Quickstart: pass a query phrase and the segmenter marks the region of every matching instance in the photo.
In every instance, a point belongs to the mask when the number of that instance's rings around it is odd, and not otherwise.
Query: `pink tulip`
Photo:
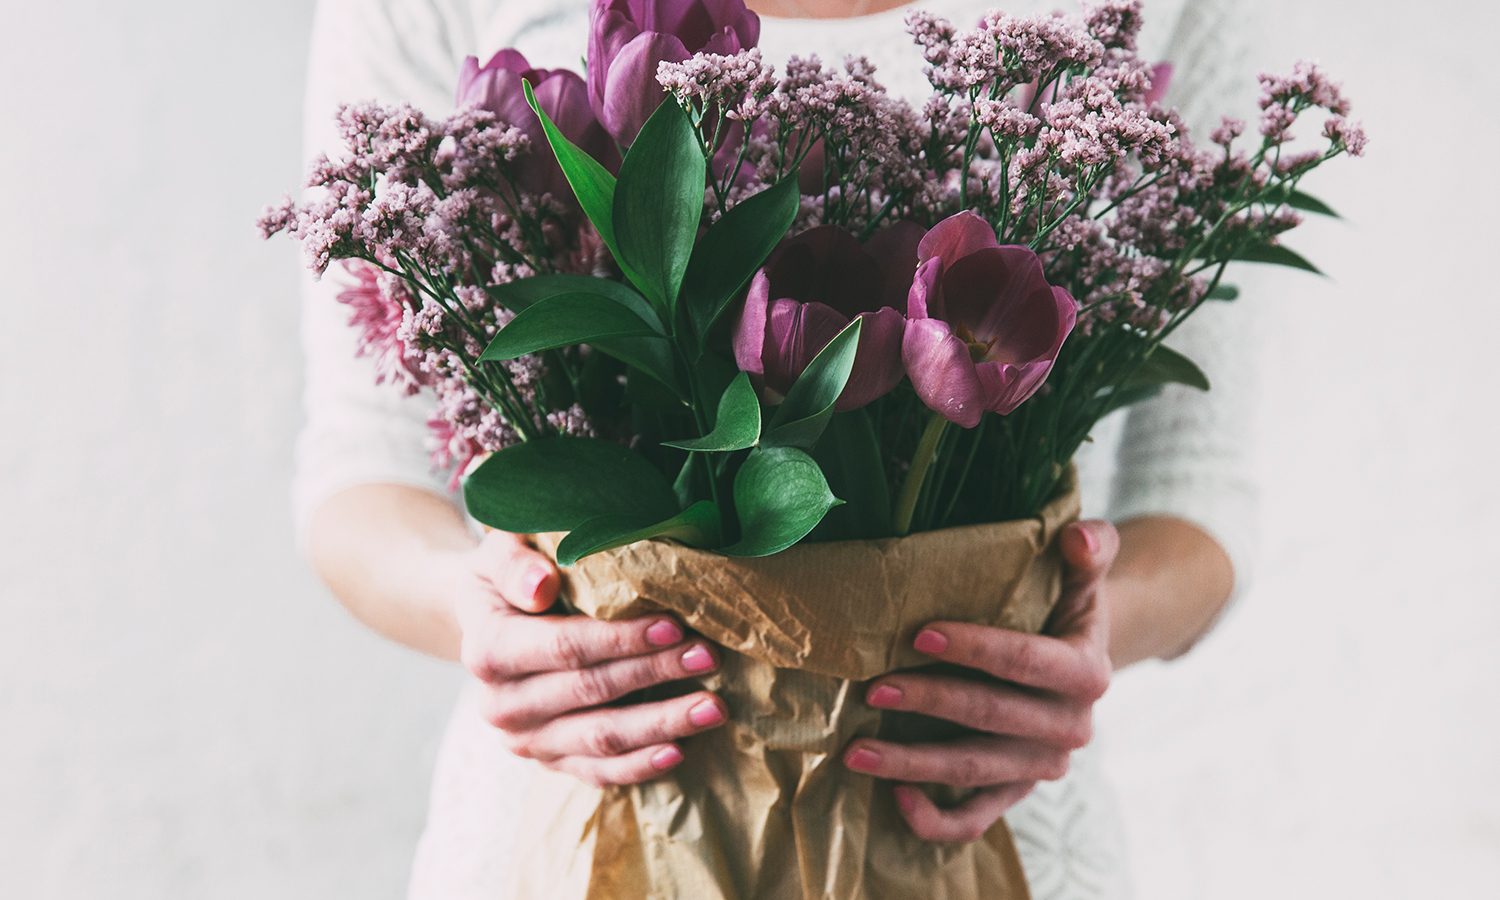
[[[530,152],[515,163],[513,170],[519,190],[536,194],[549,192],[560,201],[572,200],[573,194],[543,131],[540,120],[527,104],[522,86],[523,79],[531,84],[540,108],[553,120],[560,132],[612,172],[619,172],[620,158],[618,150],[589,107],[586,85],[580,76],[565,69],[533,69],[522,54],[512,49],[502,50],[481,68],[476,57],[467,57],[460,71],[456,105],[476,105],[494,113],[501,121],[525,131],[530,143]]]
[[[851,233],[837,226],[815,227],[783,243],[754,278],[732,339],[738,368],[748,373],[766,402],[779,403],[818,352],[857,316],[863,320],[853,370],[834,407],[838,412],[856,409],[893,390],[902,377],[901,350],[905,321],[896,308],[915,271],[922,227],[903,221],[883,230],[862,246]]]
[[[922,240],[918,249],[919,265],[909,294],[908,319],[902,350],[904,366],[922,402],[943,417],[966,428],[976,426],[985,410],[1007,415],[1042,385],[1076,319],[1076,303],[1067,291],[1047,284],[1039,258],[1027,247],[999,245],[988,222],[965,210],[937,224]]]
[[[628,146],[666,95],[655,78],[660,61],[682,62],[698,51],[728,56],[757,45],[760,28],[759,16],[748,10],[742,0],[593,0],[587,61],[588,99],[595,114],[615,141]]]

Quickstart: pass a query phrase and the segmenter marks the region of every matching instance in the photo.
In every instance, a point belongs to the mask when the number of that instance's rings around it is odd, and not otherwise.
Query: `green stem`
[[[933,461],[938,444],[948,422],[943,416],[931,413],[902,487],[896,508],[893,515],[893,531],[896,536],[903,536],[909,533],[913,513],[927,473]]]

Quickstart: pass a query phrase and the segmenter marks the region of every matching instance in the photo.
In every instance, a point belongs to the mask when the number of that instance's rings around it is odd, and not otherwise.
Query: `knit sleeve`
[[[373,359],[356,356],[357,332],[349,326],[350,310],[338,301],[338,293],[353,281],[337,262],[318,280],[304,274],[301,334],[305,358],[304,425],[297,442],[293,501],[299,543],[305,544],[310,519],[320,504],[339,491],[364,482],[412,485],[448,497],[446,474],[432,471],[425,446],[428,418],[433,401],[426,393],[408,397],[390,384],[377,385]],[[395,0],[321,0],[315,16],[304,121],[304,149],[308,162],[323,152],[335,157],[341,145],[333,119],[339,104],[367,100],[406,101],[431,112],[450,110],[459,57],[455,42],[462,41],[468,27],[462,15],[437,3],[414,3]]]
[[[1255,480],[1258,391],[1257,369],[1262,355],[1264,327],[1257,302],[1262,278],[1252,265],[1231,266],[1224,280],[1241,288],[1241,299],[1229,303],[1208,301],[1166,343],[1199,364],[1211,382],[1210,392],[1172,385],[1159,397],[1130,409],[1119,448],[1110,508],[1111,518],[1124,519],[1152,514],[1176,516],[1200,526],[1220,544],[1233,563],[1236,597],[1248,582],[1255,548],[1258,512]],[[1249,4],[1220,0],[1191,0],[1184,8],[1166,52],[1176,69],[1167,102],[1178,107],[1200,142],[1222,114],[1247,115],[1256,94],[1254,49],[1258,25]]]

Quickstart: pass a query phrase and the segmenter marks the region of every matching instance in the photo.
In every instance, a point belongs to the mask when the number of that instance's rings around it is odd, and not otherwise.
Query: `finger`
[[[592,710],[558,718],[526,736],[520,745],[512,748],[519,755],[545,760],[568,756],[615,757],[646,747],[666,744],[720,726],[727,720],[727,710],[723,700],[710,692],[698,692],[679,698],[618,708]]]
[[[495,683],[534,673],[584,669],[607,661],[640,656],[679,644],[684,638],[683,628],[674,620],[663,615],[616,622],[605,622],[585,616],[529,616],[512,614],[491,617],[479,627],[464,627],[463,661],[470,671],[483,681]]]
[[[491,579],[502,599],[516,608],[529,613],[540,613],[550,608],[555,601],[560,587],[560,577],[555,565],[548,557],[529,546],[521,536],[506,532],[492,531],[486,535],[481,550],[486,556]]]
[[[642,748],[620,756],[602,758],[581,756],[563,757],[543,763],[547,768],[567,773],[594,787],[635,784],[658,777],[678,765],[683,758],[680,748],[670,744]]]
[[[855,740],[844,754],[845,765],[853,770],[896,781],[930,782],[960,787],[977,787],[1015,781],[1055,780],[1067,773],[1069,756],[1066,751],[1032,740],[1002,736],[975,736],[937,743],[917,744],[900,744],[868,739]]]
[[[1003,680],[1062,694],[1079,701],[1091,702],[1101,697],[1108,686],[1111,673],[1107,657],[1097,642],[1065,640],[1058,637],[1028,634],[1011,630],[963,623],[936,622],[923,629],[913,642],[917,650],[944,661],[983,671]]]
[[[1112,524],[1103,520],[1085,520],[1069,524],[1059,536],[1059,545],[1068,570],[1069,582],[1088,581],[1101,577],[1108,570],[1119,550],[1120,542],[1118,532]]]
[[[1026,796],[1034,787],[1035,782],[1016,782],[986,787],[957,807],[946,810],[938,807],[918,786],[908,784],[898,785],[894,788],[895,799],[903,817],[916,835],[924,840],[968,843],[980,839],[1007,810]]]
[[[509,681],[489,692],[482,700],[487,721],[503,730],[512,732],[527,731],[561,715],[611,702],[636,691],[713,671],[717,666],[717,658],[700,640],[683,649],[677,648],[644,656],[612,661],[581,669],[549,672]]]
[[[1032,739],[1070,750],[1085,746],[1092,737],[1091,705],[1065,700],[1056,695],[1039,695],[1004,684],[988,684],[966,679],[935,675],[897,674],[880,679],[867,689],[866,702],[874,708],[912,711],[957,723],[979,731]]]

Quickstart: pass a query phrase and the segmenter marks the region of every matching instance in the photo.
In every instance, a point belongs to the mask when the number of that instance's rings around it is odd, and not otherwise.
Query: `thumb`
[[[527,544],[522,536],[500,531],[490,531],[484,540],[489,556],[493,561],[490,577],[502,598],[511,606],[526,613],[542,613],[551,607],[557,598],[561,581],[559,573],[553,561]]]
[[[1113,524],[1107,521],[1095,519],[1076,522],[1066,527],[1059,537],[1060,548],[1067,568],[1064,579],[1070,584],[1095,580],[1107,573],[1119,550],[1120,542],[1119,535]]]

